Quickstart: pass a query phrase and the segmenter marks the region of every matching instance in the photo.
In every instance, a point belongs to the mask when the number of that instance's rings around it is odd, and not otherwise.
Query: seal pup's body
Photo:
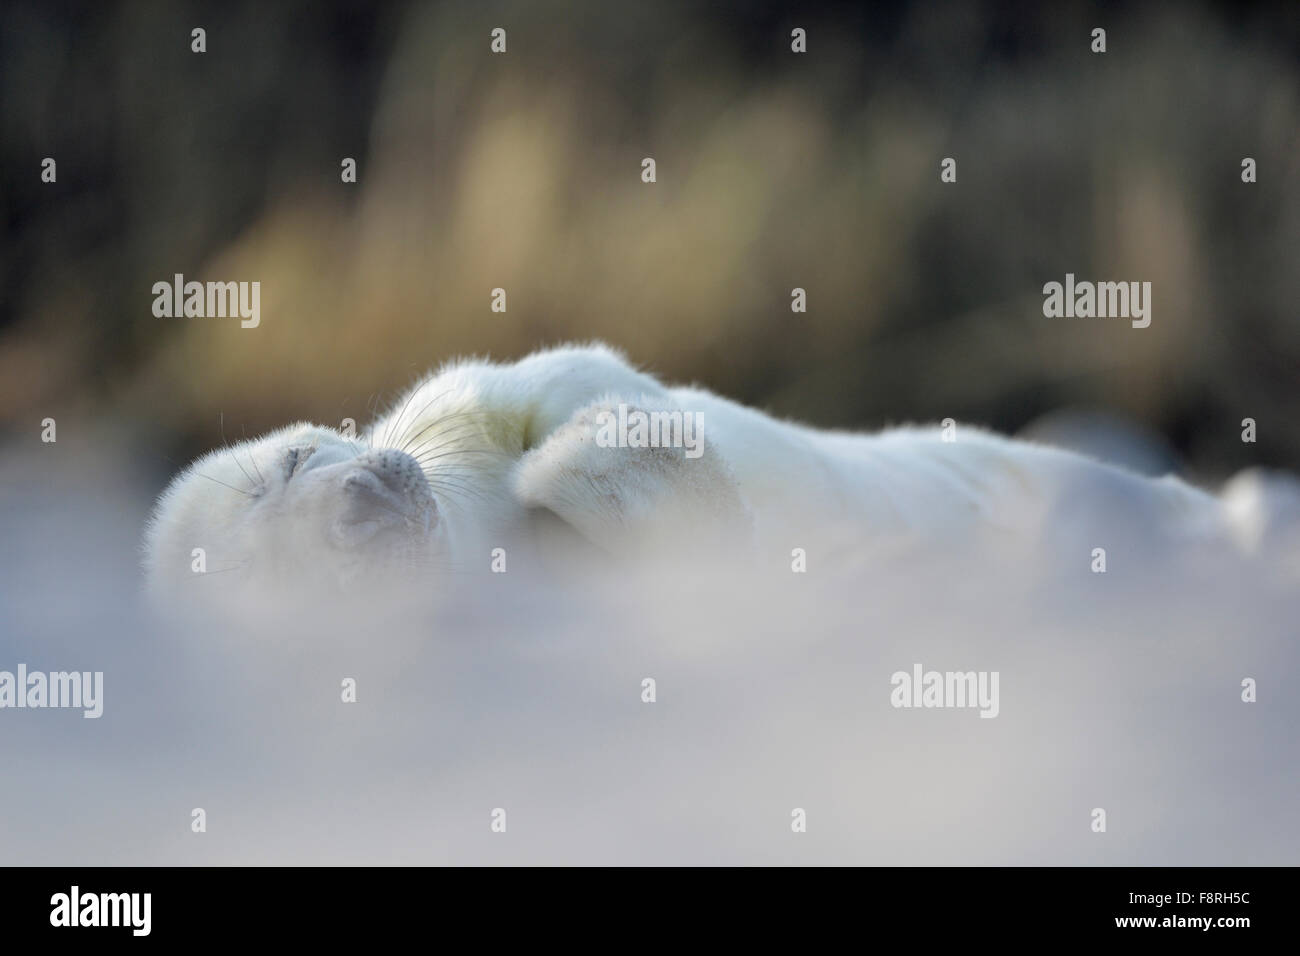
[[[304,423],[213,452],[180,474],[160,499],[146,537],[147,567],[153,580],[193,574],[192,549],[215,546],[222,569],[253,573],[315,564],[327,578],[395,563],[419,568],[487,571],[494,551],[521,539],[543,512],[601,550],[617,554],[705,542],[788,556],[793,548],[869,549],[886,541],[956,545],[984,531],[1032,542],[1058,529],[1078,532],[1113,524],[1129,533],[1212,538],[1225,528],[1218,499],[1175,478],[1148,479],[1070,452],[1018,441],[966,426],[900,427],[872,434],[825,431],[783,421],[696,387],[668,387],[603,345],[540,351],[512,364],[467,359],[448,364],[418,383],[356,440]],[[696,446],[609,442],[611,421],[634,412],[691,422]]]

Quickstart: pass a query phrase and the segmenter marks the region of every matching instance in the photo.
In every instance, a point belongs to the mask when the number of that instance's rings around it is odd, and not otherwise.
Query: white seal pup
[[[870,434],[824,431],[781,420],[695,387],[668,387],[601,344],[542,350],[509,365],[468,359],[446,365],[416,385],[357,439],[328,428],[302,423],[213,451],[183,470],[160,497],[144,539],[149,584],[170,592],[199,573],[273,582],[288,572],[331,585],[390,571],[488,570],[495,550],[521,538],[542,514],[603,551],[624,555],[664,544],[689,549],[701,542],[729,544],[785,557],[812,542],[850,551],[893,540],[949,547],[982,530],[1035,542],[1050,530],[1090,532],[1105,515],[1128,533],[1218,538],[1226,516],[1218,499],[1173,477],[1151,480],[1064,450],[1013,440],[972,427],[910,426]]]

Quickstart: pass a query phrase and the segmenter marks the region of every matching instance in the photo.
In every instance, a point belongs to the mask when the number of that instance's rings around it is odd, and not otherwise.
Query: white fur
[[[293,442],[313,442],[340,461],[372,449],[401,449],[418,459],[437,503],[430,566],[487,569],[491,549],[517,539],[539,508],[555,515],[589,541],[610,552],[636,551],[650,544],[728,541],[787,558],[792,548],[818,545],[853,551],[892,542],[961,543],[979,530],[1036,541],[1054,530],[1076,535],[1081,547],[1107,518],[1128,535],[1167,534],[1214,538],[1225,528],[1225,514],[1217,499],[1174,478],[1149,480],[1072,453],[1004,438],[972,427],[957,426],[955,441],[945,442],[939,426],[898,428],[871,435],[823,431],[779,420],[696,387],[667,387],[605,346],[591,344],[537,352],[511,365],[468,359],[445,366],[415,386],[357,442],[347,442],[331,430],[300,424],[207,456],[180,475],[160,500],[146,541],[152,578],[189,570],[191,547],[206,545],[233,568],[310,561],[324,545],[310,532],[332,520],[328,487],[308,499],[239,494],[270,469]],[[704,454],[692,459],[680,448],[606,448],[596,444],[598,414],[621,404],[641,410],[679,410],[701,417]],[[343,551],[334,570],[370,561],[373,555]]]

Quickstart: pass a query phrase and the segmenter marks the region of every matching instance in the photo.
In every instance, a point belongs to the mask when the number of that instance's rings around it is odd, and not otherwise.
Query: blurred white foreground
[[[0,459],[0,669],[104,671],[104,716],[86,721],[79,711],[0,710],[0,862],[24,864],[453,863],[1300,864],[1300,770],[1296,566],[1270,554],[1245,559],[1217,549],[1175,550],[1093,522],[1066,523],[1052,547],[1029,555],[987,540],[959,553],[928,547],[874,554],[808,552],[806,573],[792,573],[785,554],[743,568],[701,560],[687,541],[667,568],[595,566],[571,575],[511,564],[507,573],[444,577],[425,593],[286,596],[271,607],[233,606],[177,624],[155,619],[139,600],[138,531],[160,482],[87,454],[75,469],[63,450],[57,470],[38,454]],[[894,709],[889,678],[920,663],[926,670],[999,672],[999,716],[982,720],[975,709]],[[1091,571],[1093,546],[1107,546],[1107,573]],[[206,810],[207,833],[191,833],[191,810]],[[342,679],[356,679],[357,703],[341,702]],[[491,832],[493,808],[507,810],[507,832]],[[792,809],[806,810],[807,833],[791,832]],[[1241,701],[1244,678],[1258,681],[1258,702]],[[1091,831],[1093,808],[1106,809],[1107,832]],[[642,679],[655,679],[657,702],[642,703]]]

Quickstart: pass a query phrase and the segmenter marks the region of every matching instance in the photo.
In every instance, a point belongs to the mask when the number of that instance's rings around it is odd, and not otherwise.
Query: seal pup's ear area
[[[548,510],[596,546],[615,554],[646,553],[661,549],[679,552],[684,547],[748,548],[752,542],[752,519],[730,467],[715,447],[702,444],[699,454],[689,456],[685,447],[632,447],[608,441],[610,416],[618,417],[621,404],[625,415],[652,411],[645,401],[633,404],[613,398],[587,405],[519,461],[513,479],[513,492],[524,508]],[[682,410],[660,407],[652,410],[679,414]]]

